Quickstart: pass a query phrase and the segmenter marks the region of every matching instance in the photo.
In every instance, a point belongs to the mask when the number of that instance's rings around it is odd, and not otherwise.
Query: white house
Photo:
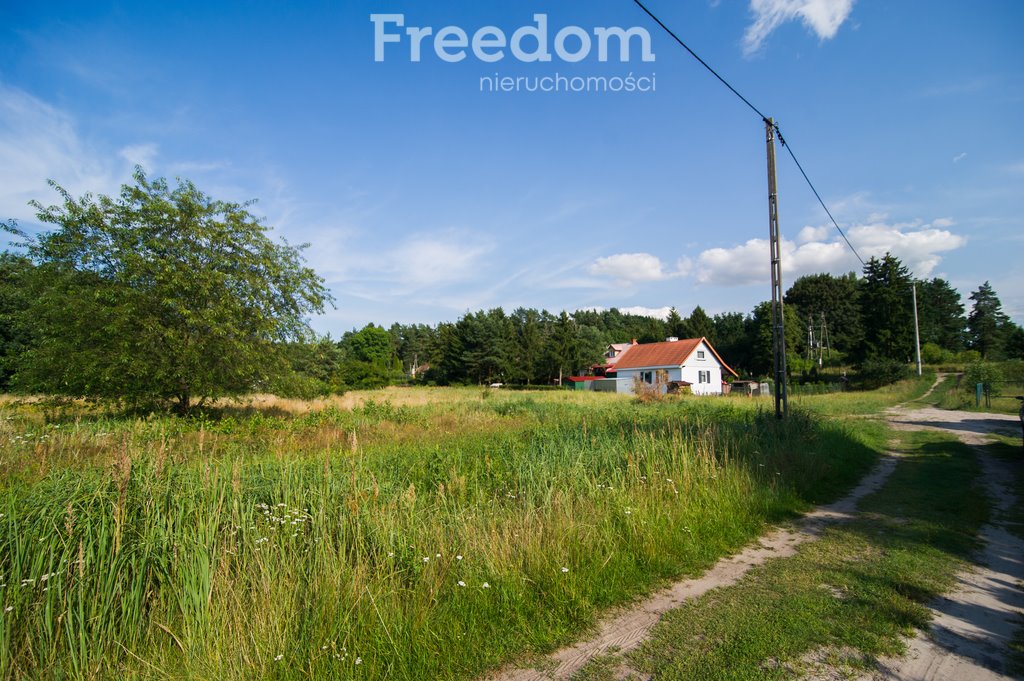
[[[618,359],[615,366],[619,385],[631,392],[636,377],[648,384],[661,383],[664,387],[674,383],[689,385],[693,394],[721,394],[724,375],[738,376],[719,356],[706,338],[676,340],[672,339],[662,342],[630,346]]]

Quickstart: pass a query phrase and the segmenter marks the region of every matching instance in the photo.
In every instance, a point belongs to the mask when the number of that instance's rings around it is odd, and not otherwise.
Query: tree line
[[[49,207],[34,202],[40,222],[54,226],[53,231],[29,236],[10,221],[2,226],[22,241],[0,255],[0,389],[172,404],[182,412],[209,398],[251,392],[308,395],[399,383],[551,385],[602,363],[608,344],[706,336],[726,362],[743,376],[762,377],[772,372],[771,304],[762,302],[751,311],[709,315],[698,304],[685,317],[674,307],[664,320],[613,309],[551,312],[529,308],[479,310],[440,324],[370,324],[336,339],[315,336],[307,320],[333,302],[321,278],[305,265],[301,247],[269,240],[266,227],[244,205],[216,201],[185,180],[172,188],[164,179],[150,180],[137,168],[134,185],[125,185],[119,197],[74,197],[54,183],[63,202]],[[795,377],[813,380],[830,367],[853,366],[878,380],[892,379],[914,358],[912,293],[916,285],[923,356],[927,363],[1024,357],[1024,331],[1006,316],[996,293],[987,281],[971,294],[969,314],[957,290],[941,278],[915,281],[899,259],[890,254],[869,260],[860,275],[817,274],[798,278],[785,294],[787,364]]]
[[[519,307],[508,314],[502,307],[467,313],[454,322],[432,325],[396,323],[387,328],[372,324],[346,334],[330,348],[339,367],[342,386],[365,387],[412,378],[440,383],[549,385],[568,375],[585,373],[601,363],[609,343],[656,342],[671,338],[707,337],[725,361],[744,377],[765,377],[772,372],[772,338],[770,302],[762,302],[749,313],[731,312],[709,315],[698,304],[685,318],[673,307],[665,320],[608,309],[553,312]],[[971,294],[969,314],[958,291],[942,278],[915,281],[899,259],[889,254],[868,261],[861,276],[816,274],[798,278],[785,294],[787,365],[795,378],[813,379],[829,367],[852,366],[883,378],[900,372],[915,358],[912,287],[916,287],[923,360],[932,364],[1024,357],[1024,330],[1010,320],[988,281]]]

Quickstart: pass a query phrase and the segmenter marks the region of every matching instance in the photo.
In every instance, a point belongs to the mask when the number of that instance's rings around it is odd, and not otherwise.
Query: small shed
[[[596,376],[570,376],[564,379],[564,384],[572,390],[593,390],[593,382],[602,377]]]

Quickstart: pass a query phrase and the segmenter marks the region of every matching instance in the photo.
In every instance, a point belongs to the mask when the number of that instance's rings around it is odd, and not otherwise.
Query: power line
[[[741,94],[683,41],[656,16],[639,0],[634,0],[635,4],[638,6],[662,28],[680,45],[685,49],[702,65],[741,100],[763,120],[767,120],[766,116]]]
[[[683,48],[764,121],[768,122],[769,118],[765,115],[696,53],[655,15],[639,0],[632,0],[642,10]],[[790,147],[785,140],[778,125],[773,124],[781,145],[785,148],[834,226],[863,266],[865,263],[840,227]]]
[[[775,127],[780,143],[787,151],[801,173],[803,177],[833,224],[848,246],[864,267],[865,263],[866,264],[840,227],[806,173],[779,129],[777,125]]]

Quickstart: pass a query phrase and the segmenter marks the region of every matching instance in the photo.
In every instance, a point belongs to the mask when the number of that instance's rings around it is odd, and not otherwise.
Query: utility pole
[[[811,361],[814,354],[814,342],[813,319],[813,315],[810,314],[807,329],[807,360]]]
[[[823,366],[824,351],[828,351],[828,358],[831,359],[831,350],[829,342],[828,335],[825,313],[821,311],[821,331],[819,341],[819,367]]]
[[[775,409],[777,419],[788,418],[788,399],[786,383],[786,368],[784,316],[781,270],[780,235],[778,213],[775,143],[775,129],[774,118],[764,118],[766,135],[768,186],[769,221],[771,261],[772,306],[773,353],[774,357]]]
[[[916,294],[916,282],[912,282],[913,309],[914,315],[915,345],[916,355],[916,367],[918,376],[922,376],[922,366],[920,342],[918,316],[918,310]]]

